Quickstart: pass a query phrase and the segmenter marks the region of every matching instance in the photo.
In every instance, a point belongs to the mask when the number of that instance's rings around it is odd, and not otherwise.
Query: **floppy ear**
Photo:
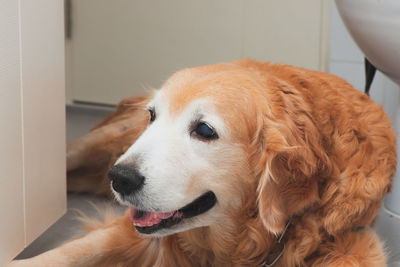
[[[283,231],[290,216],[301,213],[306,208],[319,200],[318,187],[318,181],[328,170],[329,160],[322,147],[320,135],[312,120],[312,116],[300,98],[292,95],[279,98],[284,103],[280,104],[281,110],[274,110],[275,115],[264,116],[258,139],[262,146],[261,157],[259,158],[260,178],[257,190],[258,194],[258,205],[260,218],[267,229],[275,234]]]

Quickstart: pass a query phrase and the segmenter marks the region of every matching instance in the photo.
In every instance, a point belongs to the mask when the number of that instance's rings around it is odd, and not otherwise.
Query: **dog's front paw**
[[[17,260],[11,262],[7,265],[5,266],[8,267],[16,267],[21,266],[25,266],[27,265],[21,262],[23,261]]]
[[[35,267],[44,266],[42,265],[38,265],[37,263],[33,262],[28,259],[24,260],[15,260],[9,263],[6,267]]]

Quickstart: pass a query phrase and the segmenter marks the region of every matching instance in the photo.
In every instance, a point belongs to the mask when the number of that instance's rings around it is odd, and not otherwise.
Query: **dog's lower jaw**
[[[179,223],[168,228],[164,228],[150,234],[143,234],[136,230],[139,234],[145,237],[166,237],[178,234],[178,235],[193,231],[196,232],[198,231],[203,232],[209,229],[213,229],[221,231],[227,227],[229,228],[229,223],[227,223],[228,219],[224,217],[216,214],[220,214],[220,207],[217,205],[210,210],[210,211],[191,218],[184,219]],[[132,228],[136,228],[131,221]]]
[[[199,227],[209,225],[211,222],[206,219],[210,213],[212,213],[217,203],[216,195],[211,191],[207,191],[183,207],[176,210],[165,212],[142,210],[132,206],[130,208],[130,216],[133,224],[138,232],[146,235],[163,236],[187,230],[195,227]]]

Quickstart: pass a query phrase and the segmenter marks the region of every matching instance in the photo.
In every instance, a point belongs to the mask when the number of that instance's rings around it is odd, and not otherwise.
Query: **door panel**
[[[63,1],[45,0],[38,0],[34,1],[21,1],[21,29],[23,104],[25,185],[26,227],[26,241],[28,245],[60,217],[65,213],[66,205],[65,126],[65,113],[64,42]]]
[[[60,217],[66,210],[65,130],[65,98],[63,0],[18,1],[12,0],[0,0],[0,155],[0,266],[3,266]]]
[[[0,217],[0,266],[4,266],[6,262],[12,259],[24,246],[24,210],[23,187],[23,161],[21,107],[20,73],[19,32],[18,1],[10,0],[5,1],[0,1],[0,123],[1,127],[0,136]]]

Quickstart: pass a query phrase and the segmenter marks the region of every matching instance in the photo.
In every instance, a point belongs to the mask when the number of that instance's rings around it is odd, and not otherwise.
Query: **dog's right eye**
[[[194,128],[191,133],[194,136],[200,139],[207,140],[217,139],[218,137],[218,135],[212,127],[207,124],[203,122],[199,122]]]
[[[152,108],[148,110],[150,114],[150,122],[153,122],[154,121],[156,117],[155,110]]]

